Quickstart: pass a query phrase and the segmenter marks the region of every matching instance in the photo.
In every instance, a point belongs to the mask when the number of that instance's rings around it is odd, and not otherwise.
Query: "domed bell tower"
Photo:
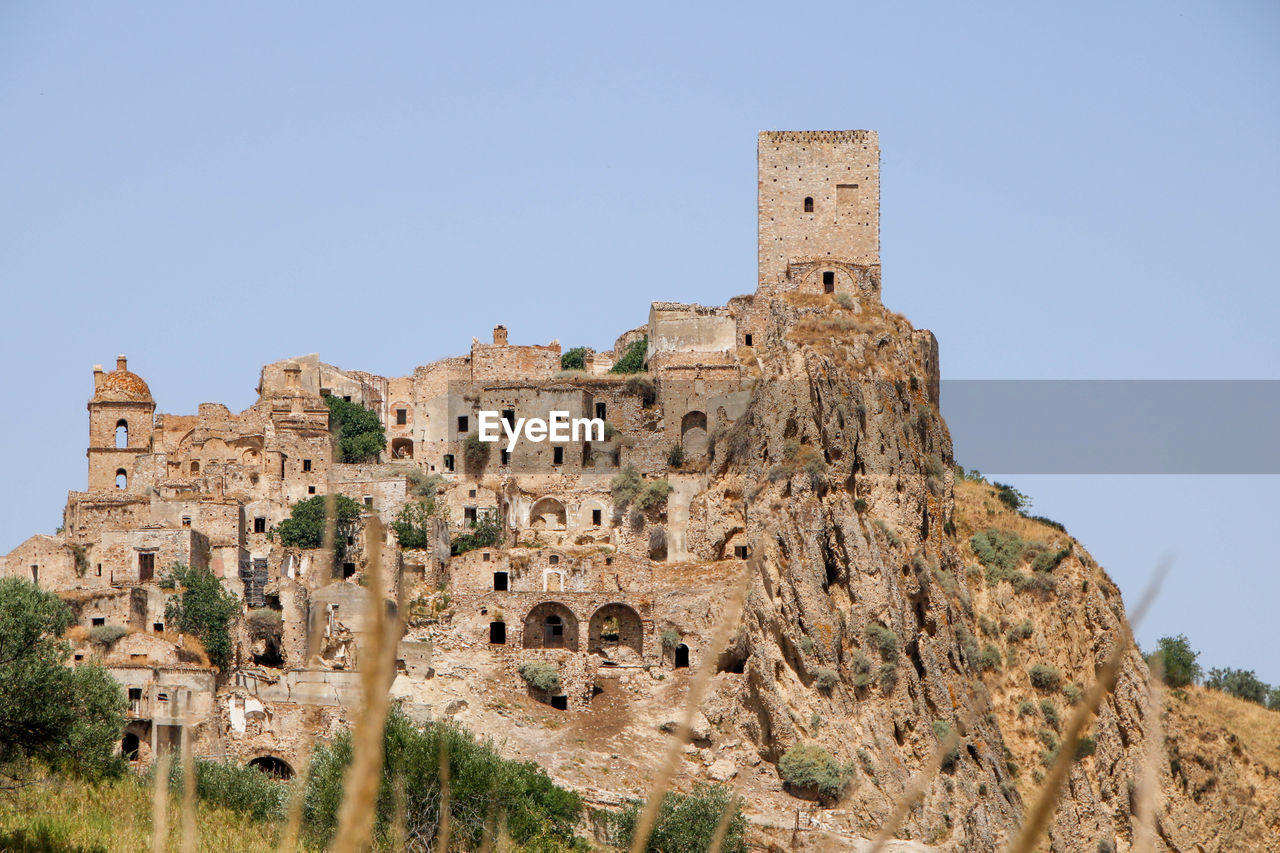
[[[155,404],[147,384],[143,379],[128,370],[126,357],[120,354],[114,371],[105,374],[100,365],[94,365],[94,394],[88,403],[90,436],[88,451],[88,489],[92,492],[113,491],[140,493],[144,484],[135,482],[135,464],[138,456],[151,452]]]

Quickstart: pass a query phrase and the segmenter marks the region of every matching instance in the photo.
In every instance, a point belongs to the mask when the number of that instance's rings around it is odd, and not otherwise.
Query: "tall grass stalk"
[[[1129,620],[1130,631],[1126,633],[1122,628],[1111,652],[1099,672],[1097,679],[1073,712],[1064,729],[1057,757],[1046,778],[1039,796],[1033,805],[1017,836],[1008,849],[1012,853],[1028,853],[1034,849],[1054,811],[1071,766],[1075,759],[1076,750],[1088,722],[1104,700],[1114,690],[1122,663],[1132,644],[1132,630],[1136,629],[1159,590],[1168,567],[1166,562],[1157,567],[1152,579]]]
[[[1163,692],[1160,687],[1164,675],[1161,657],[1157,654],[1151,659],[1148,681],[1147,744],[1139,782],[1139,788],[1134,817],[1135,823],[1133,849],[1134,853],[1155,853],[1155,816],[1160,796],[1159,771],[1163,753],[1163,736],[1160,717],[1163,706]]]
[[[168,835],[168,788],[171,760],[170,749],[162,748],[155,766],[152,808],[152,853],[165,853]]]
[[[762,557],[753,556],[746,563],[726,602],[726,608],[710,642],[704,652],[691,682],[679,726],[675,733],[654,781],[642,812],[633,832],[630,853],[642,853],[645,849],[671,778],[680,760],[684,747],[690,740],[694,716],[701,705],[719,653],[727,646],[732,629],[737,625],[751,577],[761,572]]]
[[[188,713],[182,726],[180,743],[181,755],[181,765],[183,772],[183,793],[181,823],[181,853],[195,853],[198,846],[196,787],[196,770],[193,758],[192,731],[196,721],[193,714]]]

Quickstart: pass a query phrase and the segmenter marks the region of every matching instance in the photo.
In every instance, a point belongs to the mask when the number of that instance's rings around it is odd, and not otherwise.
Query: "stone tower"
[[[758,136],[758,288],[761,296],[773,296],[788,291],[879,296],[879,141],[875,131],[852,130],[848,131],[763,131]]]
[[[88,403],[90,434],[88,452],[88,491],[123,490],[133,492],[142,491],[141,484],[134,481],[136,457],[151,451],[155,404],[147,384],[143,379],[128,370],[126,356],[119,355],[115,370],[105,374],[100,365],[94,365],[94,395]]]

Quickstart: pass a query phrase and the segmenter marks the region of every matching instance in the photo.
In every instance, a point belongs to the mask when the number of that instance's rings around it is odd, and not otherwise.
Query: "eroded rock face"
[[[743,675],[725,674],[708,706],[713,723],[738,726],[766,761],[776,762],[793,744],[817,743],[850,768],[851,782],[840,806],[848,830],[872,835],[938,748],[939,734],[952,727],[962,734],[961,745],[910,812],[899,835],[950,850],[994,850],[1012,838],[1052,759],[1062,727],[1115,643],[1131,639],[1119,591],[1086,551],[1064,531],[1023,517],[1002,505],[986,484],[954,482],[949,435],[930,394],[937,356],[922,364],[919,337],[896,315],[863,310],[852,333],[807,316],[804,305],[775,299],[769,350],[748,413],[731,432],[716,437],[718,467],[690,514],[708,521],[708,540],[740,525],[758,532],[745,615],[722,665]],[[1048,833],[1052,850],[1128,849],[1134,834],[1134,809],[1155,727],[1148,669],[1138,652],[1126,653],[1116,688],[1097,711],[1084,755],[1074,763]],[[1270,770],[1220,746],[1206,750],[1185,720],[1171,726],[1178,739],[1160,743],[1153,763],[1161,791],[1155,830],[1157,848],[1174,850],[1233,849],[1214,838],[1232,838],[1245,849],[1275,849],[1274,804],[1249,804],[1249,791],[1276,786]],[[969,543],[972,534],[989,528],[1013,530],[1027,554],[1016,578],[989,578]],[[1037,690],[1028,673],[1036,664],[1057,669],[1061,686]],[[1030,568],[1041,552],[1055,557],[1048,572]],[[1206,821],[1202,812],[1218,807],[1238,817]]]

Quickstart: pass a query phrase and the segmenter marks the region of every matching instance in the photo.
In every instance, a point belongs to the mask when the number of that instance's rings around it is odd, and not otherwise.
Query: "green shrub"
[[[896,633],[880,623],[872,622],[866,627],[866,635],[871,644],[880,654],[885,661],[896,661],[899,653],[899,639]]]
[[[945,467],[940,457],[936,454],[931,454],[927,457],[924,468],[927,477],[942,478],[945,472]]]
[[[825,667],[815,667],[814,672],[816,682],[819,688],[825,691],[830,691],[839,681],[839,675],[837,671],[831,668]]]
[[[376,461],[386,446],[385,431],[376,414],[360,405],[329,394],[324,399],[330,411],[330,430],[334,436],[336,461],[350,463]]]
[[[619,374],[634,374],[644,371],[648,340],[647,334],[640,339],[635,341],[629,345],[624,353],[610,369],[610,373]]]
[[[812,654],[816,646],[810,636],[805,635],[800,638],[799,644],[803,652],[807,654]]]
[[[463,443],[463,455],[464,463],[468,471],[477,472],[484,468],[488,461],[492,442],[483,442],[477,433],[471,433],[466,436]]]
[[[402,549],[427,549],[430,545],[430,536],[433,518],[440,514],[440,509],[433,499],[418,501],[410,501],[403,506],[391,526]]]
[[[689,795],[669,790],[663,797],[653,829],[643,850],[647,853],[700,853],[708,849],[720,821],[727,811],[730,815],[720,849],[726,853],[745,853],[746,818],[742,813],[742,800],[727,786],[697,783]],[[621,811],[607,818],[609,842],[620,850],[629,850],[644,805],[642,801],[632,800]]]
[[[1063,691],[1065,697],[1069,705],[1073,706],[1077,704],[1083,696],[1083,690],[1079,685],[1073,682],[1064,686]]]
[[[1051,572],[1067,557],[1071,554],[1071,547],[1065,547],[1057,551],[1042,551],[1033,559],[1031,567],[1034,572]]]
[[[438,473],[428,473],[421,469],[414,469],[408,473],[406,478],[408,482],[410,496],[434,501],[440,490],[446,483],[444,476]]]
[[[1271,688],[1257,678],[1254,671],[1229,668],[1215,668],[1210,670],[1204,682],[1205,687],[1221,691],[1242,699],[1264,705],[1267,700]]]
[[[586,366],[585,361],[587,351],[587,347],[575,347],[563,353],[561,357],[561,370],[584,370]]]
[[[1164,636],[1157,641],[1157,651],[1148,658],[1149,665],[1160,668],[1163,673],[1162,678],[1164,683],[1172,688],[1183,687],[1199,680],[1203,671],[1197,660],[1199,653],[1191,648],[1188,638],[1181,634],[1176,636]]]
[[[946,772],[952,771],[961,757],[961,746],[958,741],[942,758],[941,769]],[[933,728],[940,745],[952,735],[952,727],[946,722],[942,720],[933,720]]]
[[[866,687],[870,682],[873,669],[873,661],[863,652],[859,650],[852,655],[850,662],[852,673],[852,683],[859,688]]]
[[[973,534],[970,540],[970,545],[979,562],[985,567],[988,582],[994,584],[1008,577],[1015,569],[1023,555],[1024,545],[1019,536],[1012,532],[990,529]]]
[[[520,664],[519,673],[529,686],[548,693],[555,693],[560,689],[561,683],[557,667],[552,663],[545,661],[527,661]]]
[[[193,762],[196,779],[196,794],[199,799],[239,812],[259,821],[279,820],[284,818],[290,794],[288,785],[273,779],[256,767],[219,761],[196,758]],[[172,791],[179,792],[183,790],[184,765],[175,761],[171,766],[169,784]]]
[[[220,579],[207,568],[192,568],[176,563],[171,567],[170,576],[179,592],[168,599],[165,610],[166,621],[182,632],[195,635],[204,647],[212,663],[225,673],[230,662],[233,647],[230,632],[230,624],[241,612],[240,600],[224,588]]]
[[[1030,700],[1023,700],[1019,703],[1018,710],[1019,717],[1026,717],[1035,713],[1036,709],[1035,703]]]
[[[869,507],[867,501],[861,498],[857,498],[854,502],[854,506],[855,512],[861,514],[866,512]]]
[[[1040,702],[1040,710],[1046,722],[1055,730],[1060,730],[1061,722],[1057,707],[1051,700],[1045,699]]]
[[[384,740],[384,761],[376,805],[374,849],[390,849],[390,841],[396,836],[397,812],[403,815],[403,824],[416,849],[433,850],[440,815],[442,759],[449,767],[451,836],[458,849],[480,850],[496,816],[504,815],[506,830],[518,850],[552,853],[582,849],[585,842],[574,835],[583,807],[578,795],[555,785],[535,763],[504,760],[489,741],[480,741],[456,724],[439,722],[418,726],[394,708],[388,717]],[[304,810],[305,827],[315,846],[325,846],[336,828],[345,772],[353,753],[350,733],[342,732],[328,745],[318,747],[312,762]]]
[[[890,694],[896,685],[898,676],[896,663],[883,663],[879,670],[879,681],[882,691]]]
[[[999,648],[993,644],[989,643],[983,646],[979,659],[979,666],[983,671],[999,670],[1001,665],[1002,657]]]
[[[672,489],[667,479],[663,478],[649,482],[644,487],[637,495],[634,502],[635,507],[642,512],[647,512],[658,509],[665,505],[669,494]]]
[[[805,792],[811,792],[825,798],[835,798],[842,792],[849,778],[849,769],[843,767],[822,747],[815,745],[796,745],[787,750],[779,760],[777,765],[780,776],[789,787]]]
[[[617,506],[624,507],[631,503],[640,492],[643,487],[643,479],[637,470],[631,465],[627,465],[610,482],[612,500]]]
[[[1030,502],[1026,495],[1022,493],[1013,487],[999,482],[992,483],[997,492],[997,498],[1008,508],[1015,511],[1019,511],[1025,507],[1029,506]]]
[[[281,522],[274,530],[284,546],[308,549],[322,548],[326,521],[326,502],[331,496],[334,502],[335,530],[333,546],[338,557],[345,553],[347,537],[357,529],[363,509],[361,504],[343,495],[324,496],[318,495],[294,504],[289,518]]]
[[[129,629],[121,625],[105,625],[95,626],[89,630],[88,637],[91,643],[106,646],[110,646],[129,633]]]
[[[674,469],[678,469],[684,464],[685,456],[683,448],[681,444],[677,443],[672,446],[668,455],[668,466]]]
[[[470,523],[470,531],[452,539],[451,554],[459,555],[478,548],[487,547],[498,544],[503,541],[504,533],[498,513],[494,509],[478,513],[476,519]]]
[[[672,628],[668,628],[663,631],[661,635],[661,642],[663,647],[668,650],[673,650],[679,645],[681,638],[679,632]]]
[[[1074,757],[1078,760],[1084,757],[1094,755],[1096,751],[1096,739],[1091,736],[1084,736],[1078,741]]]
[[[1034,626],[1031,619],[1027,618],[1016,625],[1010,627],[1006,635],[1007,641],[1011,643],[1020,642],[1030,638],[1034,632]]]
[[[246,616],[245,623],[247,631],[251,639],[255,640],[280,639],[283,627],[283,617],[280,611],[267,607],[250,610]]]
[[[1055,692],[1061,687],[1061,673],[1054,667],[1040,662],[1032,666],[1028,672],[1032,686],[1043,692]]]

